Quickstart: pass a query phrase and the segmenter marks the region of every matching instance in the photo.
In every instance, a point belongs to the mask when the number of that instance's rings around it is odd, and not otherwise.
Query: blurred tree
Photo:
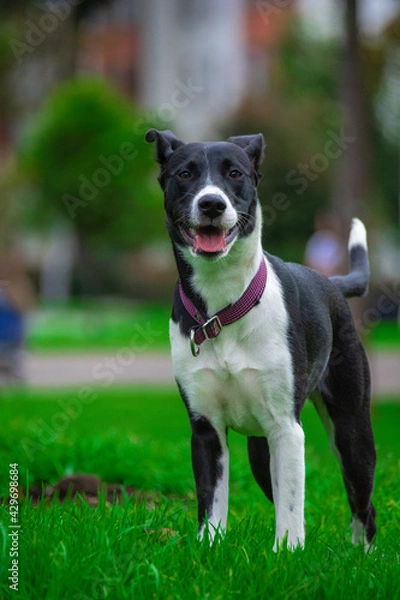
[[[8,21],[20,29],[20,35],[9,36],[8,43],[8,50],[11,55],[10,49],[19,56],[19,60],[25,56],[24,46],[30,46],[29,53],[41,46],[42,52],[48,50],[48,57],[59,63],[58,68],[60,79],[68,78],[75,74],[80,43],[79,34],[81,22],[89,15],[105,6],[111,5],[115,0],[81,0],[77,1],[55,0],[14,0],[10,2],[6,0],[0,0],[0,22]],[[63,47],[63,53],[55,53],[50,42],[55,38]],[[55,27],[50,20],[50,35],[48,35],[47,25],[43,24],[47,17],[51,16],[56,24]],[[40,40],[32,45],[28,40],[35,39],[42,34],[46,43],[42,45]]]
[[[6,146],[10,134],[9,131],[11,118],[14,111],[10,86],[9,76],[14,64],[14,57],[10,51],[9,42],[10,38],[16,35],[16,26],[10,21],[5,20],[0,25],[0,158]]]
[[[28,66],[34,64],[34,69],[38,69],[39,64],[43,67],[40,90],[36,95],[39,100],[47,94],[47,87],[53,86],[59,81],[70,78],[75,75],[77,59],[80,47],[79,30],[81,22],[89,15],[100,8],[112,4],[115,0],[83,0],[79,2],[71,2],[63,0],[16,0],[12,2],[0,0],[0,157],[3,149],[8,151],[13,139],[13,133],[20,113],[29,112],[31,105],[27,96],[35,96],[35,89],[31,94],[21,93],[18,89],[23,81],[32,76]],[[57,52],[60,47],[64,48],[62,52]],[[46,82],[50,75],[52,81]]]
[[[30,224],[39,227],[50,227],[53,223],[67,220],[74,229],[79,239],[82,257],[95,250],[113,249],[133,249],[153,241],[164,234],[163,210],[154,176],[154,164],[151,147],[144,142],[145,118],[103,81],[85,78],[67,82],[57,88],[22,134],[19,152],[20,171],[27,184],[23,189],[20,200],[23,211]]]
[[[249,95],[237,117],[224,132],[227,136],[262,131],[266,140],[265,162],[262,169],[264,176],[259,185],[259,193],[264,215],[264,246],[287,260],[301,260],[306,242],[314,228],[314,218],[319,212],[334,211],[341,219],[341,232],[346,238],[351,218],[358,215],[376,224],[397,222],[399,209],[398,180],[400,115],[398,66],[400,62],[400,16],[373,42],[361,43],[357,30],[356,0],[348,0],[343,41],[309,38],[303,34],[300,24],[294,19],[269,60],[268,89],[263,98]],[[385,134],[383,121],[387,121]]]
[[[93,11],[98,9],[102,5],[108,5],[115,1],[113,0],[80,0],[79,2],[75,1],[68,2],[69,6],[74,18],[78,21],[85,17]],[[0,0],[0,17],[6,17],[7,18],[20,15],[28,6],[33,4],[31,0],[14,0],[11,2],[8,0]],[[34,3],[37,8],[43,7],[43,9],[50,11],[52,10],[52,5],[56,5],[58,0],[38,0]]]
[[[380,197],[379,208],[376,216],[380,219],[384,218],[390,223],[398,226],[398,236],[400,236],[400,7],[397,15],[387,26],[375,44],[362,47],[363,59],[368,68],[367,73],[368,77],[366,82],[370,93],[374,99],[376,118],[373,123],[372,138],[373,159],[375,176],[379,184]]]
[[[18,225],[19,217],[17,208],[13,199],[14,192],[20,181],[18,177],[15,160],[10,160],[2,164],[0,170],[0,254],[5,249],[12,246],[14,234],[14,228]]]
[[[344,0],[345,11],[343,45],[341,51],[341,59],[339,75],[340,104],[343,114],[344,129],[347,136],[353,140],[344,154],[340,157],[339,166],[333,187],[332,204],[336,213],[342,216],[345,222],[349,222],[353,216],[365,217],[365,213],[373,188],[373,173],[371,167],[371,112],[365,86],[365,66],[362,62],[358,28],[358,0]]]
[[[329,186],[344,142],[340,140],[341,125],[335,78],[338,65],[338,50],[334,43],[304,38],[298,21],[294,21],[282,39],[275,55],[270,60],[268,92],[265,97],[257,99],[251,97],[247,98],[235,122],[230,124],[226,135],[251,133],[259,130],[264,134],[266,142],[265,160],[262,170],[264,175],[259,185],[259,196],[263,208],[264,226],[264,247],[287,260],[302,260],[307,239],[314,230],[314,215],[329,206]]]
[[[30,3],[31,0],[14,0],[12,3],[7,0],[0,0],[0,17],[2,20],[11,18],[15,16],[19,16],[26,8]]]

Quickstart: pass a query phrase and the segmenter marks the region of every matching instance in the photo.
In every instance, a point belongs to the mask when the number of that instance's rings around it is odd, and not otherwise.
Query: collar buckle
[[[217,313],[204,323],[201,327],[206,339],[212,339],[218,336],[221,332],[223,326]]]
[[[196,327],[192,327],[190,330],[190,344],[191,352],[194,357],[198,356],[200,352],[200,344],[204,341],[213,339],[218,336],[221,332],[223,326],[219,317],[217,313],[200,326]]]

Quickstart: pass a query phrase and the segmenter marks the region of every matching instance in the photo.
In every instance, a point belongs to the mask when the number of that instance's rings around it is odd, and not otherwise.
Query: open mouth
[[[197,254],[202,254],[217,255],[226,252],[230,244],[233,242],[237,235],[238,231],[238,227],[237,225],[230,229],[224,229],[214,226],[207,226],[185,229],[181,229],[183,239],[184,239],[187,244],[193,246],[193,251]]]

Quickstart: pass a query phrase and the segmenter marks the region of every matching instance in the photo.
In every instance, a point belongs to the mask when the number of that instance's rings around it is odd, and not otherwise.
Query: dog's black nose
[[[220,216],[225,211],[227,207],[226,203],[220,196],[211,194],[207,194],[200,199],[198,203],[199,210],[206,216],[210,218],[214,218]]]

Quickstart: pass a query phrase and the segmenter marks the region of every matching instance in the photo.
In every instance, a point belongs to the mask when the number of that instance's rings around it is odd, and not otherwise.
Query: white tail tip
[[[354,218],[352,221],[352,225],[349,238],[348,247],[349,251],[356,246],[361,246],[367,248],[367,234],[366,229],[364,225],[360,219]]]

